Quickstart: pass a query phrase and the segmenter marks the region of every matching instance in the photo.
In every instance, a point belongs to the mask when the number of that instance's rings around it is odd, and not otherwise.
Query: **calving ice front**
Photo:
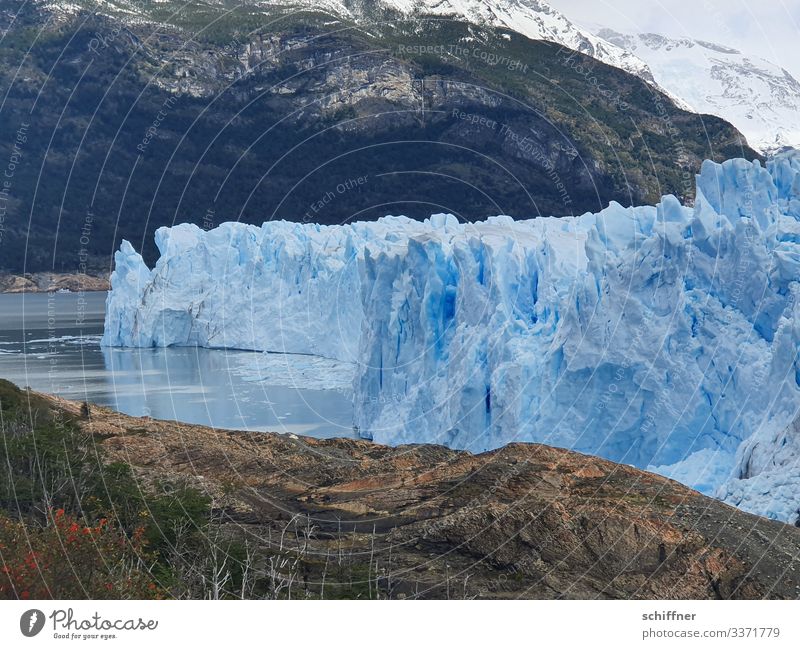
[[[437,215],[422,223],[399,216],[335,227],[271,221],[259,227],[227,223],[207,233],[190,224],[160,229],[155,236],[162,256],[151,271],[127,242],[117,254],[102,343],[113,346],[197,345],[318,354],[358,364],[354,384],[355,423],[361,432],[383,443],[433,442],[478,451],[522,440],[561,446],[654,470],[749,510],[786,521],[797,521],[800,502],[800,434],[793,425],[800,403],[798,292],[800,288],[800,154],[788,151],[766,165],[739,160],[702,165],[694,207],[685,207],[668,195],[656,206],[624,208],[614,203],[598,214],[518,221],[502,216],[463,225],[450,215]]]

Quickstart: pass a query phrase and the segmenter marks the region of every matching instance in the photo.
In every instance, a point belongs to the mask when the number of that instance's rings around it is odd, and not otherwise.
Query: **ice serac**
[[[704,164],[698,177],[696,205],[687,208],[668,195],[656,206],[626,208],[614,203],[600,213],[571,218],[516,221],[503,216],[464,225],[451,216],[437,215],[423,223],[390,216],[377,222],[326,227],[278,222],[256,227],[229,223],[207,233],[188,225],[158,231],[162,256],[151,273],[128,246],[119,253],[107,318],[106,344],[152,345],[193,344],[305,352],[358,363],[354,382],[355,426],[381,443],[432,442],[478,451],[517,441],[536,441],[587,452],[662,473],[749,510],[794,522],[800,503],[800,426],[793,426],[800,404],[798,299],[800,265],[800,154],[786,151],[766,166],[741,160]]]
[[[107,296],[104,332],[101,343],[105,346],[143,346],[142,341],[134,331],[138,331],[137,322],[139,315],[139,307],[142,303],[142,298],[152,279],[152,274],[141,257],[127,240],[123,240],[120,249],[114,255],[115,267],[110,279],[112,289]]]

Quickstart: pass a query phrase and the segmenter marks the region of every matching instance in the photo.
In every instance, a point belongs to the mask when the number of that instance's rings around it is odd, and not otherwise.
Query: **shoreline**
[[[110,282],[107,275],[92,275],[71,273],[37,272],[20,275],[9,273],[0,273],[0,294],[39,293],[66,291],[72,293],[110,291]]]

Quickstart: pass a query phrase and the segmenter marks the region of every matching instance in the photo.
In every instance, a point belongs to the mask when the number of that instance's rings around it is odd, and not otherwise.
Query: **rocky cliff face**
[[[211,495],[227,533],[242,535],[296,567],[309,592],[337,589],[334,566],[346,555],[359,561],[364,574],[363,593],[396,598],[796,598],[800,593],[800,529],[744,513],[659,476],[589,456],[539,445],[513,444],[495,452],[475,455],[426,444],[391,448],[362,441],[235,432],[129,417],[92,405],[89,418],[83,417],[83,429],[92,432],[104,455],[132,464],[145,487],[184,478]],[[81,417],[79,405],[50,399],[76,417]]]

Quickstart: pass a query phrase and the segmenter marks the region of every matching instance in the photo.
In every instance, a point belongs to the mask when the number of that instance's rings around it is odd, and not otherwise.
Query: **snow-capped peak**
[[[730,122],[741,131],[754,148],[767,152],[786,146],[800,146],[800,83],[785,69],[758,57],[747,55],[733,48],[700,40],[684,38],[671,38],[651,33],[625,34],[609,29],[599,29],[598,35],[644,60],[654,76],[656,83],[674,95],[679,95],[694,111],[717,115]]]
[[[370,7],[392,10],[409,17],[422,16],[437,16],[458,18],[477,25],[506,28],[532,39],[552,42],[587,55],[607,64],[636,75],[666,94],[681,108],[690,109],[679,96],[658,85],[646,63],[630,51],[574,24],[564,15],[542,0],[377,0],[369,3]],[[366,18],[363,0],[326,0],[320,5],[314,0],[270,0],[270,4],[279,4],[299,6],[315,6],[358,21]]]
[[[635,55],[572,23],[569,19],[542,0],[377,0],[376,4],[408,16],[421,15],[450,16],[463,19],[474,24],[506,28],[533,39],[554,42],[593,57],[605,63],[625,70],[652,82],[652,77],[645,63]],[[358,17],[357,9],[351,0],[342,0],[354,17]]]

